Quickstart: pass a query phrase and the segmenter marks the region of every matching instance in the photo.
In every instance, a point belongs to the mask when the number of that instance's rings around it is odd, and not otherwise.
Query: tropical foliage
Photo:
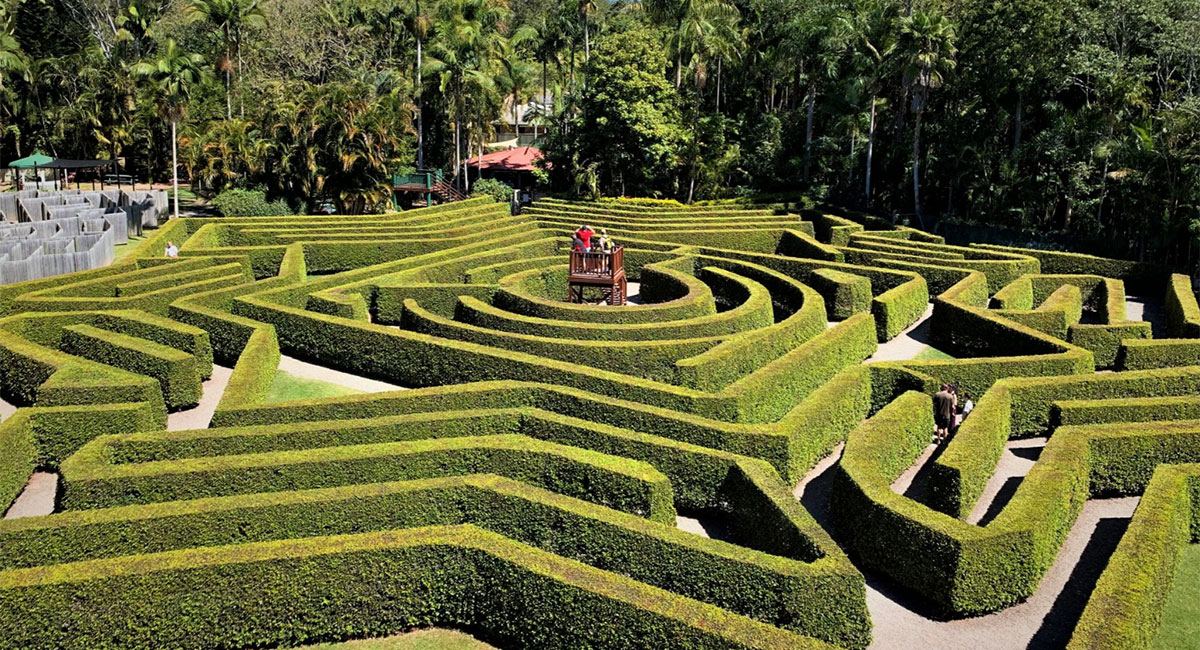
[[[349,212],[387,209],[387,178],[415,167],[441,168],[465,191],[480,175],[465,162],[509,130],[502,121],[531,123],[548,158],[550,189],[580,195],[644,194],[688,201],[791,191],[930,225],[944,218],[1045,233],[1119,253],[1193,262],[1200,251],[1200,10],[1192,0],[818,0],[251,0],[3,0],[0,22],[0,158],[11,159],[38,149],[67,157],[119,156],[138,178],[170,178],[172,141],[178,140],[181,170],[199,193],[258,186],[296,206],[328,204]],[[162,73],[140,74],[180,56],[196,63],[198,75],[178,102],[167,97]],[[178,137],[173,139],[164,106],[175,112]]]

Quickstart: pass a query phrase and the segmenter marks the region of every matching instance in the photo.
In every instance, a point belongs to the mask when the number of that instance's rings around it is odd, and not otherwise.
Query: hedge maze
[[[1200,535],[1200,447],[1200,310],[1188,279],[1148,265],[1069,254],[988,246],[951,247],[934,235],[843,212],[542,201],[518,216],[484,198],[457,203],[384,216],[187,219],[166,222],[131,261],[107,268],[0,288],[0,396],[21,408],[0,424],[0,501],[12,503],[36,468],[61,475],[55,514],[0,521],[0,648],[258,648],[383,636],[422,626],[460,627],[504,648],[865,648],[874,637],[863,570],[884,577],[952,618],[1001,611],[1033,595],[1088,498],[1142,494],[1141,504],[1075,627],[1071,648],[1145,648],[1156,632],[1180,551]],[[626,246],[626,273],[640,285],[641,304],[617,308],[565,303],[567,233],[585,222]],[[406,390],[292,402],[265,401],[282,354],[404,386]],[[957,382],[979,405],[928,469],[928,488],[918,501],[890,486],[926,450],[933,427],[929,396],[941,382]],[[983,526],[968,521],[1010,439],[1049,435],[1044,452],[998,517]],[[863,362],[923,317],[932,302],[931,340],[954,359]],[[233,369],[207,429],[167,430],[167,413],[195,408],[216,363]],[[792,493],[814,466],[843,444],[822,524]],[[1165,330],[1126,317],[1126,291],[1163,297]],[[676,528],[677,513],[721,520],[729,535],[715,540]],[[158,257],[167,239],[183,243],[178,260]]]

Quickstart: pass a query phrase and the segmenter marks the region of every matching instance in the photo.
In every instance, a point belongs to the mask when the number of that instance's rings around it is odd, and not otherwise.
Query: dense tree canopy
[[[38,149],[64,156],[122,156],[135,175],[162,180],[170,176],[170,120],[163,120],[161,78],[134,72],[163,59],[171,41],[183,56],[197,55],[205,72],[177,112],[180,165],[200,192],[256,185],[300,208],[327,201],[350,211],[383,209],[388,175],[417,166],[441,167],[465,186],[478,175],[462,163],[497,137],[497,119],[535,97],[542,145],[553,163],[552,190],[582,194],[644,194],[692,200],[740,196],[760,192],[794,192],[931,223],[950,218],[1047,233],[1056,232],[1121,253],[1195,261],[1200,226],[1200,3],[1190,0],[688,0],[3,0],[0,16],[0,156],[5,161]]]

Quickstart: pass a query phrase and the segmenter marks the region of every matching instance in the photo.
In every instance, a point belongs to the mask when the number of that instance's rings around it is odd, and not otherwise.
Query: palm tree
[[[519,107],[528,97],[528,87],[533,81],[535,73],[534,64],[528,61],[521,50],[521,45],[534,39],[539,35],[531,26],[521,26],[509,37],[500,40],[497,60],[500,66],[499,73],[496,78],[496,84],[502,88],[509,98],[513,121],[519,137]]]
[[[17,76],[23,74],[27,69],[26,60],[18,42],[10,29],[5,26],[0,32],[0,89],[5,88],[5,80],[11,76]]]
[[[423,43],[428,37],[431,27],[431,22],[428,16],[422,12],[420,0],[415,0],[414,11],[406,24],[416,43],[416,65],[417,141],[417,169],[424,169],[424,141],[423,100],[424,85],[423,78]]]
[[[16,123],[19,101],[16,92],[5,83],[9,78],[21,78],[28,70],[26,59],[18,41],[13,34],[10,24],[11,20],[8,13],[0,9],[0,83],[0,125],[0,141],[9,134],[14,135],[15,149],[19,158],[21,150],[21,132]]]
[[[810,177],[810,170],[816,97],[823,81],[836,78],[850,35],[847,29],[847,22],[841,14],[833,12],[832,7],[817,5],[812,11],[798,14],[791,23],[789,49],[807,62],[806,123],[804,150],[803,179],[807,182]]]
[[[266,26],[266,19],[258,0],[193,0],[186,11],[191,21],[205,23],[220,31],[224,50],[216,67],[223,71],[226,90],[227,119],[231,119],[231,77],[234,57],[239,59],[248,28],[260,28]]]
[[[954,27],[944,15],[934,12],[914,11],[911,15],[904,17],[901,21],[899,52],[904,65],[904,74],[911,97],[911,107],[914,114],[914,123],[912,157],[912,170],[915,212],[919,220],[922,216],[919,188],[919,164],[922,117],[930,90],[942,87],[946,75],[955,68],[956,34]]]
[[[899,14],[898,7],[888,0],[867,0],[866,5],[855,16],[853,31],[856,47],[854,52],[856,64],[860,71],[864,91],[869,97],[869,114],[864,196],[869,205],[871,198],[872,164],[881,84],[897,46],[895,33]]]
[[[205,81],[202,55],[183,51],[173,39],[168,39],[157,60],[139,62],[132,67],[133,76],[148,80],[151,84],[151,92],[158,96],[160,114],[169,121],[171,134],[174,207],[174,217],[179,218],[178,167],[178,146],[177,131],[178,123],[186,113],[187,103],[192,87]]]
[[[476,117],[480,123],[475,125],[482,139],[485,126],[482,121],[485,106],[494,103],[495,77],[493,73],[494,56],[502,38],[499,30],[510,15],[506,5],[500,0],[445,0],[438,5],[433,21],[436,38],[431,42],[426,62],[426,70],[439,77],[439,90],[447,96],[455,138],[455,170],[463,163],[462,151],[470,152],[469,118]],[[464,189],[469,190],[469,180],[464,166],[462,179]]]
[[[584,29],[584,42],[585,46],[584,69],[584,86],[586,90],[590,68],[590,25],[589,16],[599,12],[602,6],[598,0],[578,0],[578,8],[581,15]]]

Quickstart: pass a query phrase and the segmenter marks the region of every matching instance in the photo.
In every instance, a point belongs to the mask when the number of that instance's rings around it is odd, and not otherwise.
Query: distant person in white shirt
[[[179,250],[177,246],[172,242],[168,240],[165,252],[165,256],[171,258],[177,258],[179,255]]]

